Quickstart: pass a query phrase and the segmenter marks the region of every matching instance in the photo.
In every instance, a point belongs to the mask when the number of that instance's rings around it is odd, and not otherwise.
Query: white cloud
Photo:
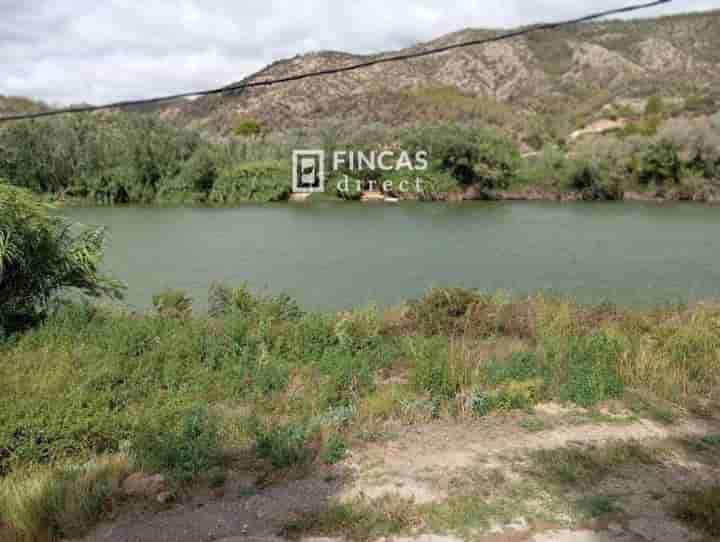
[[[506,27],[562,19],[628,4],[628,0],[461,0],[451,3],[441,0],[247,0],[241,3],[224,0],[110,0],[103,2],[84,0],[0,0],[0,94],[25,95],[55,103],[104,102],[220,86],[240,79],[272,61],[308,51],[329,49],[363,53],[397,49],[466,27]],[[670,5],[644,12],[647,16],[719,8],[718,1],[677,0]]]

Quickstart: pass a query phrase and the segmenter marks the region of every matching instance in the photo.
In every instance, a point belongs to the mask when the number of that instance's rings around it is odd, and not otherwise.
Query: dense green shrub
[[[589,162],[579,159],[573,162],[570,169],[568,184],[572,189],[581,192],[583,199],[591,201],[600,200],[617,200],[623,198],[622,181],[622,174],[618,172],[617,164],[611,165],[608,163]]]
[[[516,176],[517,182],[524,184],[537,184],[557,186],[567,186],[574,162],[569,159],[564,151],[555,146],[546,146],[539,154],[522,159]]]
[[[427,335],[463,333],[466,323],[464,319],[472,306],[485,300],[480,293],[469,290],[457,288],[432,288],[422,299],[409,301],[406,318],[420,333]]]
[[[720,176],[720,125],[715,127],[709,119],[700,118],[691,120],[683,119],[672,119],[663,126],[660,132],[660,138],[671,142],[676,148],[680,149],[686,167],[690,172],[709,180]]]
[[[643,184],[654,183],[660,185],[667,183],[676,183],[680,182],[682,167],[682,163],[678,151],[677,146],[670,141],[666,140],[661,140],[651,144],[639,157],[638,170],[638,180]]]
[[[153,305],[159,314],[165,316],[186,316],[190,314],[192,310],[192,300],[189,296],[188,292],[184,290],[166,290],[163,292],[153,296]]]
[[[133,454],[138,465],[148,472],[165,472],[182,481],[187,481],[199,474],[205,472],[218,463],[221,454],[217,422],[210,415],[205,406],[194,405],[189,407],[174,408],[170,407],[153,411],[146,417],[140,420],[131,444]]]
[[[620,398],[624,391],[624,382],[621,376],[619,362],[623,347],[618,340],[604,333],[595,333],[587,336],[574,336],[565,341],[561,340],[554,344],[550,344],[546,354],[545,367],[545,378],[547,383],[560,399],[571,401],[582,406],[591,406],[603,400]]]
[[[269,460],[275,468],[285,468],[308,463],[314,460],[318,452],[317,447],[313,447],[312,443],[319,438],[317,431],[304,424],[296,423],[265,425],[255,421],[252,430],[258,455]]]
[[[261,134],[263,130],[261,125],[258,121],[251,119],[239,119],[233,127],[233,133],[238,136],[245,137],[256,136]]]
[[[211,201],[217,203],[229,204],[247,201],[280,201],[285,200],[289,197],[290,191],[289,173],[290,169],[285,162],[261,162],[259,163],[246,163],[227,167],[221,170],[209,196]]]
[[[541,375],[541,364],[537,355],[533,352],[519,352],[513,354],[506,360],[492,360],[483,367],[483,371],[484,375],[483,379],[487,384],[492,385],[502,384],[513,381],[524,381],[537,378]]]
[[[247,282],[237,287],[232,287],[219,282],[214,282],[210,287],[208,301],[210,315],[215,317],[233,313],[260,318],[268,318],[282,320],[294,320],[300,318],[303,314],[296,301],[286,294],[257,294],[251,291]]]
[[[530,410],[540,401],[542,390],[542,382],[539,378],[534,380],[512,381],[490,388],[477,388],[466,398],[467,408],[474,416],[483,417],[495,412],[507,412],[515,410]]]
[[[100,229],[78,229],[66,220],[52,214],[52,208],[39,202],[27,191],[7,185],[0,178],[0,329],[11,330],[33,321],[45,311],[52,296],[60,290],[66,288],[76,288],[89,295],[101,295],[120,296],[122,285],[100,272],[103,255],[104,231]]]
[[[183,164],[175,183],[181,189],[207,194],[211,192],[218,176],[218,171],[220,164],[220,159],[209,145],[203,145],[186,161]]]
[[[506,187],[513,179],[519,163],[519,154],[515,145],[511,140],[495,132],[485,129],[460,126],[441,134],[442,139],[435,143],[433,151],[430,156],[432,160],[437,161],[442,168],[450,171],[460,184],[464,185],[479,184],[483,187],[489,189]]]
[[[438,400],[451,399],[461,392],[470,382],[470,376],[467,369],[460,360],[453,357],[441,341],[420,339],[411,341],[409,346],[413,361],[411,380],[414,387],[418,392],[429,393],[431,398]]]
[[[321,459],[323,463],[331,465],[338,463],[345,458],[347,451],[347,444],[343,438],[339,435],[333,435],[324,446],[321,455]]]

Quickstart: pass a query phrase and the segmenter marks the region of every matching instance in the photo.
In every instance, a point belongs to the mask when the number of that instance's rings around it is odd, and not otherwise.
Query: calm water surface
[[[491,291],[502,289],[519,294],[545,289],[571,294],[584,302],[614,301],[625,305],[685,301],[701,297],[720,297],[720,207],[683,204],[652,205],[636,204],[569,204],[535,203],[443,205],[439,204],[366,205],[321,203],[309,205],[248,206],[234,209],[180,208],[68,208],[62,212],[76,221],[109,227],[108,268],[129,285],[127,302],[138,307],[148,307],[152,295],[167,287],[188,289],[199,307],[204,307],[209,284],[216,279],[238,284],[246,280],[252,287],[290,294],[307,307],[343,308],[375,301],[388,305],[421,294],[431,286],[460,286]]]

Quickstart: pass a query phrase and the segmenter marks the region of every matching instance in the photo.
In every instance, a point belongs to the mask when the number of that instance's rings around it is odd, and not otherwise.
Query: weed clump
[[[532,455],[535,463],[534,473],[542,479],[560,485],[579,487],[591,486],[610,476],[622,476],[627,474],[627,468],[648,465],[656,465],[662,457],[662,450],[650,448],[634,442],[630,443],[617,442],[602,446],[576,447],[570,447],[535,451]]]
[[[153,305],[160,316],[184,317],[189,315],[192,310],[192,300],[186,291],[182,290],[167,290],[159,294],[153,296]]]
[[[270,461],[273,466],[280,469],[309,464],[314,460],[318,453],[320,436],[319,432],[316,428],[312,428],[305,424],[294,423],[280,424],[265,424],[255,421],[253,425],[252,432],[257,452],[259,456]]]
[[[370,501],[358,500],[350,503],[340,504],[334,504],[319,512],[307,514],[299,520],[285,526],[283,534],[295,539],[308,535],[325,536],[331,536],[339,533],[351,540],[362,542],[375,539],[379,536],[395,535],[403,533],[420,524],[420,516],[414,502],[390,496]]]
[[[146,472],[166,472],[179,481],[187,481],[217,465],[220,459],[220,444],[217,424],[205,407],[194,405],[189,407],[163,412],[153,412],[151,416],[142,420],[131,444],[131,449],[136,462]]]

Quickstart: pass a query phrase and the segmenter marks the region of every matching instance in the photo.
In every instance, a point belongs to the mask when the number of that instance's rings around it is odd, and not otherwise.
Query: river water
[[[205,306],[209,284],[216,279],[237,284],[246,281],[254,288],[288,293],[308,308],[344,308],[372,302],[391,304],[419,295],[432,286],[459,286],[490,291],[502,289],[518,294],[547,289],[572,295],[583,302],[610,301],[625,305],[644,305],[720,296],[720,207],[685,204],[639,204],[633,203],[567,204],[533,203],[398,204],[319,203],[248,206],[233,209],[112,207],[66,208],[61,212],[78,222],[109,227],[107,267],[129,286],[127,302],[141,309],[150,305],[152,295],[167,287],[189,290],[198,308]]]

